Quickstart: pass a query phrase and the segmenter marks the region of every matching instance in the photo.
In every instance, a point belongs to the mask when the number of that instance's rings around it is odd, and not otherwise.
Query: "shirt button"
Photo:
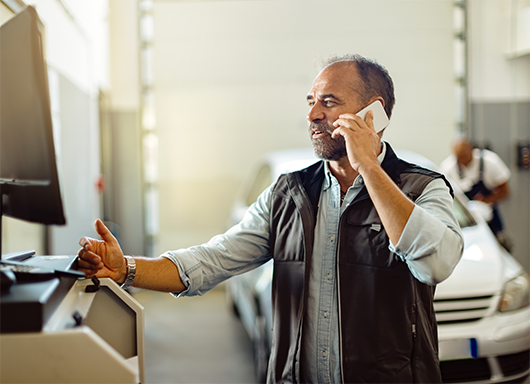
[[[332,275],[330,274],[328,274],[327,277],[328,280],[331,280],[332,279]]]
[[[323,357],[325,358],[327,355],[326,351],[323,351],[322,354]]]
[[[332,242],[335,240],[335,236],[331,236],[330,239]]]
[[[328,312],[324,312],[323,314],[324,318],[327,318],[328,316]]]

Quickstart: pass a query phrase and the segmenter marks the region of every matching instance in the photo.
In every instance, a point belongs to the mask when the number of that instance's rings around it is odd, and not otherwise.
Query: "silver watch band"
[[[136,271],[136,263],[134,258],[130,256],[124,256],[125,259],[127,264],[127,272],[126,279],[122,285],[121,284],[121,288],[125,289],[132,285],[133,282],[135,277]]]

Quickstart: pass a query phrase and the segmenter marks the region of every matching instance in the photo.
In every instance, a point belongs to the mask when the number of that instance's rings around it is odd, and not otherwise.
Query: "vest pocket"
[[[344,226],[341,236],[341,262],[348,264],[357,264],[381,268],[393,268],[400,262],[399,258],[392,252],[388,249],[389,243],[389,239],[383,226],[378,216],[370,214],[367,220],[360,220],[350,215]],[[343,251],[347,248],[347,254]]]

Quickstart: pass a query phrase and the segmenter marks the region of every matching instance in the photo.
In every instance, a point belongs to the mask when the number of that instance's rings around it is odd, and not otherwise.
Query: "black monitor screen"
[[[0,27],[0,184],[2,199],[2,214],[32,222],[47,224],[61,224],[65,223],[56,165],[46,63],[44,56],[43,26],[34,8],[28,7]]]

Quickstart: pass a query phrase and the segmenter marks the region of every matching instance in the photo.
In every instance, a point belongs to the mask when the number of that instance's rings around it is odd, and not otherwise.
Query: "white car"
[[[438,323],[440,364],[444,383],[484,383],[523,382],[530,375],[530,320],[529,277],[522,267],[496,240],[484,219],[490,212],[486,204],[469,201],[461,191],[455,186],[454,211],[464,234],[464,253],[462,259],[448,279],[437,286],[434,303]],[[272,320],[271,305],[272,262],[268,262],[264,266],[245,274],[230,279],[228,285],[228,297],[253,342],[255,355],[256,370],[259,382],[263,382],[266,376],[267,361],[270,348]],[[311,148],[271,153],[263,158],[240,192],[232,211],[231,223],[236,223],[240,221],[249,205],[253,203],[261,192],[281,174],[303,168],[317,161]],[[397,155],[403,159],[436,170],[436,166],[425,158],[412,152],[397,150]]]

